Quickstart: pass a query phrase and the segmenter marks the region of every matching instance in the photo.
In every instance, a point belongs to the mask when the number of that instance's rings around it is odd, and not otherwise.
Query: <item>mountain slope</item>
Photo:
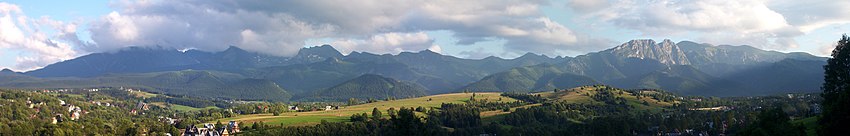
[[[822,72],[823,58],[817,57],[803,53],[784,53],[760,50],[749,46],[730,46],[726,45],[716,46],[685,41],[675,44],[669,40],[665,40],[660,43],[656,43],[652,40],[632,40],[621,45],[607,50],[578,56],[561,63],[552,65],[544,64],[517,68],[488,76],[477,82],[468,85],[458,91],[468,90],[477,91],[544,91],[546,82],[557,75],[570,74],[585,76],[592,80],[622,88],[639,89],[643,88],[652,89],[662,89],[685,95],[731,96],[752,95],[762,95],[783,92],[810,92],[819,86],[818,82],[822,80]],[[579,80],[571,83],[578,85],[587,85],[589,80]]]
[[[540,65],[516,68],[509,70],[509,71],[497,73],[486,77],[479,81],[468,85],[458,91],[489,92],[527,92],[549,90],[560,88],[570,88],[578,86],[599,84],[599,82],[588,77],[563,72],[553,65],[545,64]]]
[[[717,95],[728,96],[737,89],[744,89],[745,87],[738,83],[714,77],[700,71],[688,65],[679,65],[675,66],[672,66],[665,69],[652,72],[644,75],[631,77],[623,79],[605,82],[616,87],[622,87],[638,89],[656,89],[669,90],[672,92],[683,95]]]
[[[200,70],[235,71],[248,68],[256,68],[317,62],[329,58],[342,56],[339,52],[327,45],[316,47],[302,48],[298,55],[292,58],[275,56],[246,51],[237,47],[231,46],[226,50],[219,52],[207,52],[196,50],[189,50],[182,52],[175,49],[171,49],[155,47],[132,47],[112,53],[95,53],[69,60],[49,65],[37,70],[26,72],[27,75],[38,77],[94,77],[112,73],[140,73],[170,71],[193,69]]]
[[[220,52],[207,52],[196,50],[179,51],[172,49],[134,47],[112,53],[96,53],[49,65],[42,69],[26,72],[27,75],[38,77],[79,77],[84,78],[99,77],[112,74],[125,74],[190,70],[205,70],[220,71],[239,74],[247,78],[265,79],[273,81],[287,90],[297,93],[307,92],[330,87],[363,74],[376,74],[400,80],[415,82],[424,86],[430,90],[429,94],[447,93],[464,85],[478,80],[490,74],[506,70],[514,67],[559,62],[570,58],[552,58],[542,55],[528,54],[515,59],[490,58],[481,60],[465,59],[444,55],[427,50],[418,52],[404,52],[397,55],[386,54],[382,55],[367,53],[354,52],[345,56],[328,44],[314,47],[302,48],[294,57],[283,57],[267,55],[243,50],[237,47],[232,47]]]
[[[237,99],[281,101],[287,101],[292,97],[289,93],[276,85],[275,83],[268,80],[246,78],[240,75],[230,73],[210,71],[186,70],[184,71],[160,72],[148,73],[126,74],[113,74],[90,78],[38,78],[25,76],[11,77],[8,75],[0,75],[0,87],[9,88],[85,88],[108,87],[123,87],[140,88],[147,91],[179,95],[188,95],[212,98]]]
[[[294,57],[283,57],[260,54],[233,47],[221,52],[207,52],[195,50],[181,51],[157,48],[130,48],[114,53],[96,53],[50,65],[38,70],[17,74],[13,72],[4,72],[7,85],[34,87],[41,85],[52,87],[74,87],[98,85],[137,85],[155,90],[177,90],[174,92],[189,92],[233,84],[240,80],[261,79],[252,82],[263,83],[264,88],[273,88],[277,86],[299,96],[309,95],[344,83],[365,74],[372,74],[403,81],[415,83],[426,88],[426,94],[435,94],[466,90],[477,91],[502,91],[519,92],[538,91],[594,84],[609,84],[624,88],[655,88],[688,95],[714,95],[718,96],[767,94],[792,90],[805,91],[816,90],[818,83],[808,81],[820,81],[823,58],[804,53],[785,53],[762,50],[745,45],[739,46],[700,44],[687,41],[676,43],[666,40],[657,43],[652,40],[633,40],[610,49],[573,57],[551,57],[529,53],[515,59],[504,59],[496,57],[489,57],[482,59],[463,59],[427,50],[416,52],[402,52],[397,55],[356,52],[344,55],[329,45],[303,48]],[[176,74],[189,69],[215,71],[222,74],[202,75]],[[175,82],[139,81],[137,79],[156,79]],[[139,76],[157,72],[158,77]],[[41,82],[51,82],[59,85],[46,85]],[[30,82],[22,83],[11,79]]]
[[[787,59],[766,65],[740,71],[723,78],[752,86],[754,90],[746,93],[753,93],[766,95],[795,92],[819,92],[823,81],[823,75],[824,71],[822,66],[826,64],[824,61]]]
[[[343,83],[330,88],[317,91],[301,100],[320,101],[344,101],[350,98],[355,98],[360,100],[375,99],[384,99],[389,97],[396,98],[407,98],[426,95],[427,90],[423,87],[414,83],[392,79],[377,75],[366,74],[347,81]]]

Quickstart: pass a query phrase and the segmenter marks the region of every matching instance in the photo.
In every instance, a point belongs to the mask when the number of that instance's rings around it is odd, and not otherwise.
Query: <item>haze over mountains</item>
[[[676,43],[669,40],[658,42],[651,40],[633,40],[610,49],[573,57],[551,57],[529,53],[514,59],[491,57],[480,59],[466,59],[443,55],[427,50],[416,52],[403,52],[397,55],[356,52],[344,55],[329,45],[303,48],[294,57],[281,57],[250,52],[234,47],[221,52],[206,52],[194,50],[182,51],[164,48],[129,48],[113,53],[96,53],[49,65],[41,69],[20,73],[5,70],[0,73],[0,87],[15,88],[74,88],[97,87],[135,87],[163,93],[232,99],[287,101],[291,100],[305,100],[340,101],[355,97],[359,99],[396,97],[400,98],[461,91],[518,92],[546,91],[557,88],[569,88],[582,85],[605,84],[621,88],[640,88],[661,89],[684,95],[729,96],[763,95],[790,92],[817,92],[822,81],[823,67],[826,58],[818,57],[805,53],[785,53],[762,50],[745,45],[739,46],[700,44],[688,41]]]

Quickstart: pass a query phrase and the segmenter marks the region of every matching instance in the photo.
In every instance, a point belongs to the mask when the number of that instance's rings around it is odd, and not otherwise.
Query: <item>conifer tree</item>
[[[823,91],[822,96],[824,99],[822,104],[823,108],[822,116],[820,120],[821,127],[820,131],[821,135],[843,135],[850,134],[850,46],[850,38],[845,33],[837,44],[831,55],[833,57],[829,59],[826,66],[824,66],[825,73],[824,74],[824,81],[822,88]]]

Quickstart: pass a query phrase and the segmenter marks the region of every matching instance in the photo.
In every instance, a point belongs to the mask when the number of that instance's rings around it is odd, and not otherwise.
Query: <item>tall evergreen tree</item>
[[[845,34],[838,42],[832,53],[832,58],[829,59],[826,66],[824,66],[825,74],[824,82],[822,88],[823,91],[822,96],[824,100],[822,104],[823,108],[822,116],[820,120],[821,128],[821,135],[843,135],[850,134],[850,46],[850,38]]]
[[[376,108],[373,108],[372,115],[372,120],[376,121],[381,119],[382,115],[381,111]]]
[[[805,135],[805,129],[804,127],[791,124],[787,114],[783,111],[781,107],[777,107],[766,110],[760,112],[758,116],[758,120],[753,125],[749,126],[738,133],[738,135],[759,136],[796,136]]]

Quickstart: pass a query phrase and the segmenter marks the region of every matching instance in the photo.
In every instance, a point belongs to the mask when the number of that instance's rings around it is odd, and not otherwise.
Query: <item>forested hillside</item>
[[[333,87],[317,91],[311,95],[302,97],[302,101],[345,101],[352,98],[361,100],[378,99],[397,99],[424,96],[426,95],[427,89],[418,84],[405,81],[402,81],[384,77],[377,75],[366,74]]]

